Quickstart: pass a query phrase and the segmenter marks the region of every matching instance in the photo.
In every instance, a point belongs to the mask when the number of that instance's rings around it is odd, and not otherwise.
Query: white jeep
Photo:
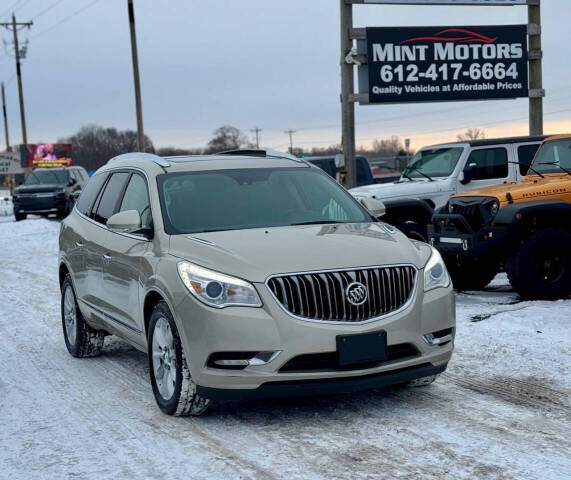
[[[435,145],[422,148],[415,154],[399,180],[393,183],[367,185],[351,189],[350,193],[358,199],[370,197],[381,201],[386,205],[386,213],[383,220],[396,226],[411,238],[427,241],[427,226],[430,222],[434,211],[444,206],[451,195],[461,192],[486,186],[518,181],[525,175],[535,153],[545,136],[528,137],[476,140]]]

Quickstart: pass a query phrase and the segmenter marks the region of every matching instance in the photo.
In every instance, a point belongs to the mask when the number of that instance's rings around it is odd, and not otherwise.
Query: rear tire
[[[482,290],[490,283],[499,271],[499,262],[492,260],[483,260],[474,258],[452,257],[444,257],[446,266],[451,277],[455,289],[460,290]]]
[[[515,254],[506,261],[506,270],[511,284],[515,291],[523,298],[529,299],[550,300],[566,298],[571,294],[571,232],[561,228],[551,227],[536,232],[527,239]]]
[[[428,240],[427,228],[424,226],[414,221],[407,221],[397,226],[408,238],[415,240],[421,241],[426,243]]]
[[[159,407],[164,413],[175,416],[201,415],[209,408],[210,400],[200,397],[197,393],[196,385],[192,378],[186,356],[172,315],[166,303],[162,301],[157,304],[152,313],[149,325],[148,342],[148,349],[151,383],[156,401]]]
[[[24,220],[27,218],[27,214],[18,212],[19,211],[14,211],[14,215],[15,219],[16,222]]]
[[[93,329],[86,322],[78,306],[70,275],[67,274],[62,285],[61,294],[61,311],[63,332],[66,345],[69,353],[73,356],[79,358],[98,356],[102,351],[104,340],[104,333]]]

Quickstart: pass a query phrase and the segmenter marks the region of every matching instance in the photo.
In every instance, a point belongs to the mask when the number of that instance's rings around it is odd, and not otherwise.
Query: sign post
[[[340,0],[341,36],[341,75],[342,141],[347,173],[347,188],[356,186],[355,165],[355,145],[354,104],[456,101],[529,97],[529,135],[543,134],[543,115],[542,100],[545,93],[542,87],[540,0]],[[352,8],[353,4],[510,6],[528,5],[528,25],[425,27],[382,27],[352,28]],[[358,93],[354,92],[353,65],[358,65]],[[353,48],[353,40],[357,40],[357,49]]]

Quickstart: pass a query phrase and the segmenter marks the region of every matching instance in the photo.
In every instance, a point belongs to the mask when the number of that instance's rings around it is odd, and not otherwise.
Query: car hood
[[[451,198],[460,197],[476,197],[480,196],[493,197],[497,198],[501,204],[509,203],[507,196],[508,192],[514,201],[520,201],[557,199],[561,196],[568,196],[571,192],[571,175],[546,175],[542,180],[539,176],[531,175],[520,181],[472,190],[455,195]]]
[[[346,224],[335,224],[224,231],[170,236],[170,254],[208,268],[254,282],[264,282],[270,274],[351,268],[378,265],[403,264],[412,264],[422,269],[431,253],[428,245],[413,243],[400,232],[391,233],[392,227],[385,227],[383,223],[350,223]]]
[[[65,184],[39,184],[35,185],[22,185],[14,189],[14,193],[18,194],[39,193],[44,193],[51,192],[65,188]]]
[[[443,179],[436,179],[433,181],[426,180],[404,181],[401,183],[394,183],[376,184],[350,189],[349,192],[356,198],[370,197],[381,200],[399,198],[399,197],[412,198],[424,195],[431,194],[443,191],[446,185]]]

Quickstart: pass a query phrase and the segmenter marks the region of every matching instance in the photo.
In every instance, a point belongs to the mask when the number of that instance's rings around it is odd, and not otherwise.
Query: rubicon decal
[[[528,93],[526,27],[522,25],[503,26],[375,28],[367,28],[366,46],[360,42],[359,47],[363,54],[366,47],[368,63],[359,70],[360,93],[369,93],[369,103],[398,102],[410,102],[527,97]]]

